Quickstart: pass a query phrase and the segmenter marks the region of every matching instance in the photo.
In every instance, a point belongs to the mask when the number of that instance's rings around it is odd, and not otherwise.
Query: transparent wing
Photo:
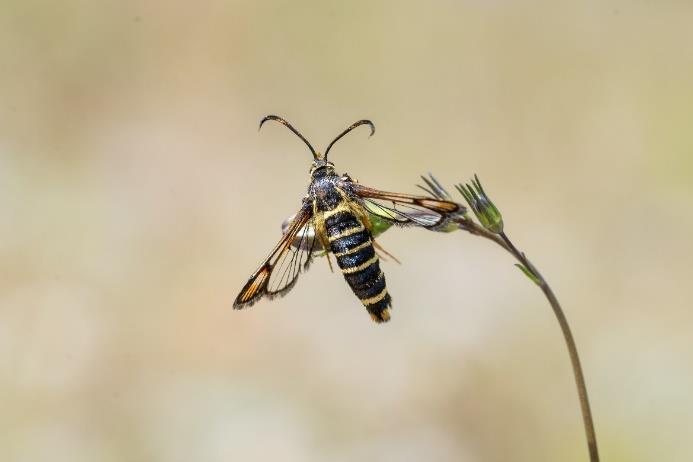
[[[355,183],[350,183],[349,187],[363,202],[364,206],[370,213],[399,225],[411,225],[424,227],[430,229],[438,229],[446,225],[451,217],[464,212],[465,208],[460,204],[454,202],[427,197],[381,191],[363,186]]]
[[[294,286],[301,271],[307,269],[311,262],[316,240],[312,217],[312,209],[309,203],[306,203],[293,219],[281,239],[264,262],[251,276],[237,297],[234,303],[234,309],[241,309],[252,305],[264,296],[271,298],[285,295]]]
[[[305,248],[312,247],[315,256],[319,256],[316,254],[323,250],[323,247],[319,239],[315,239],[315,226],[311,220],[306,226],[308,227],[305,232],[299,232],[295,237],[291,245],[297,248]],[[296,215],[295,214],[288,217],[282,224],[282,233],[286,234]]]

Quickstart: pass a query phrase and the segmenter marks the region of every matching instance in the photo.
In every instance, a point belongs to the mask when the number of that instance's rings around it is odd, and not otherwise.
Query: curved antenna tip
[[[375,127],[373,123],[369,120],[363,120],[362,122],[370,126],[371,131],[369,135],[369,139],[371,137],[375,134]]]
[[[274,120],[284,124],[286,121],[282,118],[278,116],[274,115],[268,115],[261,119],[261,120],[258,127],[258,132],[262,128],[263,124],[269,120]]]
[[[280,123],[285,126],[301,139],[308,147],[313,155],[314,159],[317,159],[318,157],[316,152],[312,146],[303,135],[288,122],[284,118],[274,115],[267,115],[261,120],[258,129],[259,132],[265,122],[269,120],[276,121]]]
[[[362,125],[369,125],[370,131],[369,138],[374,135],[375,131],[375,127],[372,121],[366,119],[362,119],[354,123],[336,137],[328,146],[325,151],[324,158],[327,159],[327,155],[334,144],[345,135],[354,129]]]

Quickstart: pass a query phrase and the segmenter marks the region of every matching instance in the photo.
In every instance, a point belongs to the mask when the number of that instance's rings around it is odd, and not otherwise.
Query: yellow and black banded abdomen
[[[363,304],[376,322],[382,322],[390,319],[388,308],[391,306],[391,298],[387,291],[385,277],[379,266],[379,260],[374,248],[370,233],[363,223],[351,212],[343,210],[333,214],[329,214],[325,220],[325,227],[332,252],[335,256],[346,281]]]

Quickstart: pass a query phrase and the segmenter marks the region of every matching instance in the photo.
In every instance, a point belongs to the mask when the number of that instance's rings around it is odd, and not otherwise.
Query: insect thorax
[[[338,206],[344,199],[344,194],[339,185],[338,186],[339,178],[336,174],[331,175],[327,175],[314,178],[309,188],[309,193],[312,199],[316,202],[317,210],[322,212],[332,210]]]

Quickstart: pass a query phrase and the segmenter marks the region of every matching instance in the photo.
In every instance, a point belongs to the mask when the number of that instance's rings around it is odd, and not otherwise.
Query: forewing
[[[309,267],[316,241],[312,217],[312,209],[309,203],[306,203],[293,219],[281,239],[264,262],[251,276],[239,294],[234,303],[234,309],[241,309],[250,306],[265,296],[271,298],[285,295],[294,286],[301,271]]]
[[[438,229],[448,223],[450,217],[464,212],[464,207],[454,202],[427,197],[382,191],[366,187],[352,182],[350,188],[363,202],[365,208],[371,213],[376,215],[380,218],[387,220],[399,225],[410,225],[419,226],[431,229]]]

